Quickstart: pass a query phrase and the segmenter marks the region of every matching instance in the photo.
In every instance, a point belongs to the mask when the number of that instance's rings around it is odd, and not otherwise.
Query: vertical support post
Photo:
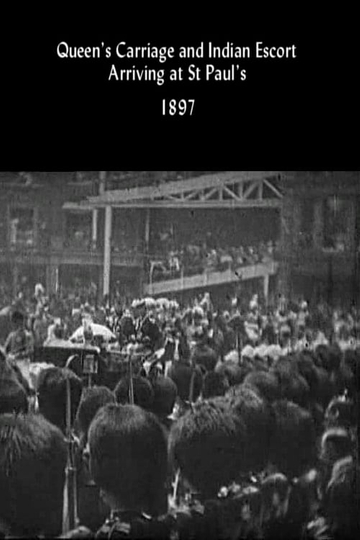
[[[46,290],[50,293],[55,294],[58,292],[59,284],[59,266],[50,262],[46,270]]]
[[[152,295],[153,293],[153,279],[154,263],[152,262],[150,262],[149,280],[149,294]]]
[[[59,290],[59,268],[57,265],[55,268],[55,293],[57,294]]]
[[[345,237],[344,239],[345,243],[346,259],[348,258],[350,263],[350,253],[355,255],[351,257],[352,261],[352,268],[351,275],[352,281],[349,292],[349,298],[352,298],[353,303],[357,302],[357,273],[356,232],[356,201],[355,197],[346,199],[346,212],[344,212],[343,221],[345,224]]]
[[[263,281],[263,292],[266,306],[268,305],[269,289],[269,280],[270,278],[268,273],[267,272],[264,276]]]
[[[106,206],[105,211],[104,241],[104,254],[103,277],[103,295],[108,295],[110,291],[110,278],[111,256],[111,243],[112,221],[112,206]]]
[[[106,171],[100,171],[99,176],[99,195],[102,195],[105,191],[106,175]]]
[[[150,234],[150,208],[147,208],[146,210],[145,221],[145,250],[147,254],[149,250]]]
[[[313,244],[315,248],[319,249],[323,247],[324,233],[324,227],[323,204],[323,199],[319,199],[315,201],[314,208],[314,217],[313,240]]]
[[[333,256],[331,252],[328,257],[328,270],[327,299],[328,303],[332,308],[333,306],[334,295],[333,292],[334,283],[333,266]]]
[[[37,207],[35,207],[33,213],[33,240],[34,246],[39,247],[39,208]]]
[[[145,215],[144,243],[143,264],[144,268],[149,269],[149,276],[146,276],[146,280],[149,280],[149,286],[150,290],[149,294],[152,295],[153,293],[153,272],[154,268],[149,254],[150,232],[150,208],[146,208]],[[138,248],[143,249],[140,247],[143,243],[141,239],[141,232],[140,235],[138,234],[137,244]],[[141,224],[141,220],[139,220],[139,224]],[[142,285],[142,289],[145,287]]]
[[[101,304],[104,293],[103,292],[103,278],[102,265],[99,265],[97,268],[97,284],[98,286],[97,301],[100,305]]]
[[[351,251],[355,251],[357,247],[355,239],[356,235],[356,202],[355,198],[349,199],[349,203],[347,212],[347,216],[344,216],[346,221],[346,237],[345,242],[346,250]]]
[[[96,208],[95,207],[92,211],[92,249],[95,250],[96,250],[97,244],[97,238],[98,218],[98,209]]]
[[[291,292],[291,283],[294,260],[297,256],[297,246],[293,238],[298,235],[295,224],[295,209],[298,205],[298,203],[290,190],[289,196],[285,198],[281,207],[280,214],[280,222],[281,226],[280,231],[280,263],[277,284],[277,293],[286,297],[289,297]]]
[[[13,295],[14,299],[16,297],[18,284],[19,278],[19,269],[18,264],[15,257],[14,263],[12,267],[13,283],[12,282],[13,290]]]
[[[258,186],[258,198],[259,200],[263,200],[263,182],[264,181],[260,180]]]

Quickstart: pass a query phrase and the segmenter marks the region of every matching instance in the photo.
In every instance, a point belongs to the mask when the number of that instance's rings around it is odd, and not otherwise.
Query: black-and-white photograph
[[[222,540],[263,539],[335,540],[359,536],[360,481],[358,440],[360,340],[360,171],[88,171],[0,171],[0,538],[54,538]]]

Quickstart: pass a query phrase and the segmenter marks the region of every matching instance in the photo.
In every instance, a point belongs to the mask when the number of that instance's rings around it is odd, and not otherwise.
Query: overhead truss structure
[[[238,207],[277,207],[281,206],[282,194],[280,184],[280,174],[276,172],[257,171],[245,172],[233,171],[206,175],[179,181],[174,181],[157,185],[119,190],[109,190],[98,196],[88,198],[79,205],[98,208],[107,206],[127,208],[150,208],[154,207],[177,208],[215,208]],[[71,208],[73,203],[66,203],[65,208]]]

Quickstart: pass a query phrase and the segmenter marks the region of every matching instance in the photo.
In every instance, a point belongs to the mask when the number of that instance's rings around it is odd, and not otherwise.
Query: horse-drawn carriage
[[[86,385],[103,385],[109,387],[112,391],[121,378],[130,374],[148,374],[150,370],[154,368],[158,357],[140,343],[130,344],[121,349],[110,345],[101,348],[87,345],[74,343],[67,341],[60,346],[46,345],[38,349],[35,354],[33,364],[45,367],[51,365],[70,368],[73,371],[83,380]]]

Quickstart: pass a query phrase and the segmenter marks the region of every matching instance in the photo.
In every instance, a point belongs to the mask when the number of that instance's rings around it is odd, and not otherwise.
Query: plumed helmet
[[[143,307],[145,307],[146,303],[145,304],[145,299],[134,299],[131,305],[131,306],[133,309],[137,309]]]
[[[254,348],[249,345],[247,345],[242,349],[241,353],[242,357],[251,358],[255,357],[254,356]]]
[[[197,318],[204,319],[205,316],[204,311],[200,306],[195,306],[193,310],[193,316]]]
[[[265,359],[268,347],[263,343],[261,344],[255,348],[254,353],[255,356],[258,356]]]
[[[158,308],[165,309],[165,310],[169,308],[169,305],[170,301],[165,297],[161,297],[156,300],[156,305]]]
[[[37,283],[35,286],[35,296],[37,296],[45,294],[45,290],[42,284],[41,283]]]
[[[237,364],[239,363],[239,356],[238,351],[234,350],[232,350],[224,357],[225,362],[229,362]]]
[[[278,345],[269,345],[267,348],[265,356],[270,358],[275,361],[281,356],[282,351],[280,346]]]
[[[150,297],[146,297],[144,300],[144,301],[146,308],[150,309],[154,309],[156,306],[156,302],[154,298]]]
[[[252,298],[249,304],[250,311],[258,308],[258,296],[256,293]]]

